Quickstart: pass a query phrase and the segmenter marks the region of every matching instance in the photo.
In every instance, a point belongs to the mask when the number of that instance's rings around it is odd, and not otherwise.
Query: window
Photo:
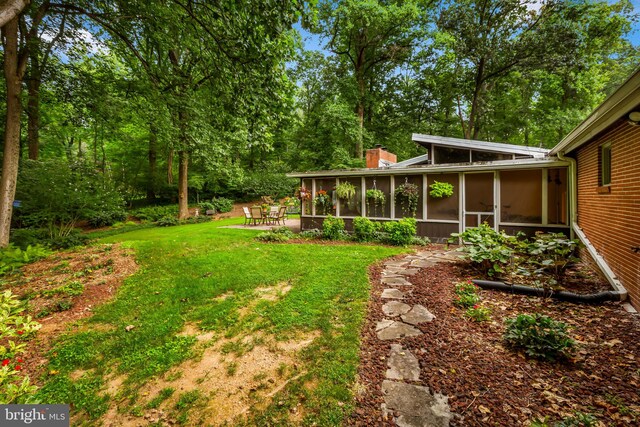
[[[605,143],[600,148],[600,186],[606,186],[611,184],[611,143]]]
[[[542,224],[542,170],[537,169],[535,170],[524,170],[500,171],[500,192],[501,214],[500,218],[501,222],[509,223],[532,224]]]

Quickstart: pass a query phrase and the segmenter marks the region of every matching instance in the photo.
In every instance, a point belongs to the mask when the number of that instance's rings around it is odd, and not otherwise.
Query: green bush
[[[80,220],[87,220],[95,224],[101,224],[123,218],[124,200],[118,192],[108,174],[103,174],[96,171],[93,165],[80,162],[72,163],[60,160],[33,161],[25,160],[21,165],[16,192],[16,199],[21,201],[21,207],[14,209],[14,221],[22,226],[48,229],[51,235],[64,236],[71,231]]]
[[[309,230],[305,230],[300,232],[299,235],[300,238],[312,240],[313,239],[318,239],[322,238],[322,231],[318,229],[311,229]]]
[[[215,215],[216,211],[216,210],[213,204],[214,203],[203,201],[205,202],[200,202],[198,205],[202,215],[206,214],[207,211],[213,211]]]
[[[97,228],[109,226],[127,219],[127,215],[124,209],[120,208],[121,209],[117,209],[106,211],[92,211],[88,214],[87,223],[93,227]]]
[[[45,244],[53,249],[67,249],[80,246],[84,246],[88,243],[90,239],[87,235],[83,234],[81,230],[77,229],[70,230],[66,235],[61,235],[59,232],[53,235],[44,240]]]
[[[468,229],[462,233],[452,233],[452,240],[461,239],[464,245],[457,250],[465,252],[467,258],[474,262],[482,272],[492,276],[496,273],[504,273],[504,269],[516,252],[514,248],[518,243],[517,237],[507,236],[504,232],[497,233],[489,224],[484,223],[478,227]]]
[[[357,217],[353,219],[353,232],[355,240],[362,242],[370,241],[374,239],[377,228],[376,224],[372,221],[367,218],[363,217]]]
[[[211,221],[211,218],[205,215],[201,215],[197,216],[189,217],[181,221],[179,221],[179,223],[184,224],[196,224],[200,223],[209,222]]]
[[[230,212],[233,208],[233,200],[228,198],[220,197],[214,197],[211,201],[214,210],[218,213],[223,213]]]
[[[146,221],[155,222],[166,216],[173,216],[177,217],[178,213],[178,205],[168,205],[164,206],[151,206],[137,209],[131,212],[131,215],[138,219],[142,221]]]
[[[384,226],[386,234],[388,232],[388,239],[391,244],[399,246],[406,246],[411,244],[417,232],[417,222],[415,218],[404,218],[399,221],[386,222]]]
[[[333,217],[332,215],[328,215],[323,222],[323,237],[330,240],[336,240],[344,238],[346,233],[345,228],[344,220],[341,218]]]
[[[556,282],[560,281],[568,266],[577,261],[577,259],[574,255],[580,241],[568,239],[563,233],[558,233],[540,234],[536,235],[535,240],[526,246],[526,250],[529,256],[528,263],[534,265],[534,268],[541,268],[550,273]]]
[[[10,243],[8,247],[0,249],[0,275],[11,273],[18,269],[24,265],[46,257],[51,253],[42,245],[28,246],[23,250]]]
[[[535,358],[546,359],[552,361],[562,356],[566,356],[571,349],[575,346],[575,341],[567,334],[567,325],[562,322],[554,320],[548,316],[537,313],[532,315],[522,314],[514,318],[505,319],[506,328],[502,338],[510,345],[524,349],[526,354]]]
[[[428,237],[414,236],[411,241],[410,245],[421,246],[428,246],[431,242],[429,238]]]
[[[157,226],[163,227],[179,225],[181,223],[180,222],[177,217],[173,216],[164,216],[160,218],[155,222]]]
[[[290,239],[287,235],[280,233],[279,233],[272,231],[269,231],[258,234],[255,238],[255,239],[260,241],[267,242],[285,242],[289,240]]]

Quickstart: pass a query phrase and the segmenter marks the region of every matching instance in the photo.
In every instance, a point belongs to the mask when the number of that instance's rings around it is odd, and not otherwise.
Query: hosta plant
[[[508,344],[514,347],[523,349],[527,355],[535,358],[544,359],[552,361],[564,356],[568,355],[571,349],[575,347],[575,341],[568,335],[568,326],[564,323],[553,319],[545,315],[537,313],[531,315],[527,314],[521,314],[514,318],[505,319],[506,326],[503,338]]]

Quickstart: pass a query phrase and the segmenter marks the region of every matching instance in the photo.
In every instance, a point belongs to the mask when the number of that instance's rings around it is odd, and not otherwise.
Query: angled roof
[[[392,167],[378,168],[364,168],[337,170],[298,172],[288,173],[286,177],[295,178],[337,177],[360,176],[389,175],[404,175],[430,173],[445,173],[449,172],[453,173],[469,171],[476,171],[474,172],[515,169],[530,169],[546,167],[558,167],[567,166],[568,162],[560,160],[554,157],[546,157],[544,158],[530,158],[510,160],[504,160],[470,163],[427,165],[411,166],[391,168]]]
[[[426,154],[408,159],[401,162],[395,163],[388,166],[391,168],[400,168],[415,165],[429,160],[429,154]]]
[[[633,74],[614,92],[608,97],[579,125],[575,128],[566,136],[551,150],[550,154],[554,155],[558,153],[568,153],[572,151],[591,140],[618,120],[629,113],[640,104],[640,67],[638,70]]]
[[[549,149],[510,144],[481,141],[447,137],[418,134],[413,134],[411,139],[415,142],[426,147],[429,144],[433,144],[447,147],[465,149],[521,155],[528,155],[538,159],[544,157],[549,154]]]

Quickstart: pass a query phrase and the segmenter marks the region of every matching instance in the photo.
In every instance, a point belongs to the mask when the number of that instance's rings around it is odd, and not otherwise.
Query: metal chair
[[[243,207],[243,211],[245,216],[245,220],[244,225],[250,224],[252,219],[251,213],[248,207],[244,206],[246,207]]]
[[[266,218],[268,223],[271,224],[276,221],[278,220],[278,206],[271,206],[269,211],[268,214],[267,218]]]
[[[273,218],[273,222],[274,221],[279,225],[280,225],[280,221],[282,221],[282,225],[285,225],[285,219],[287,207],[285,206],[281,206],[276,213],[275,218]]]
[[[251,220],[253,221],[254,225],[258,225],[258,220],[261,224],[263,221],[262,208],[259,206],[254,206],[250,208],[251,216]]]

